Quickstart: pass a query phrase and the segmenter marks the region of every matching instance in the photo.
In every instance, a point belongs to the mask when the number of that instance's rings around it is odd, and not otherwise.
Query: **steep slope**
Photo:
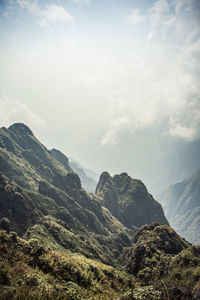
[[[63,165],[58,162],[48,151],[46,147],[39,142],[33,134],[31,130],[25,125],[21,123],[16,123],[9,127],[8,129],[4,127],[0,129],[0,171],[13,180],[22,187],[37,190],[38,182],[41,180],[51,181],[55,174],[66,174],[67,172]]]
[[[58,150],[48,151],[34,136],[30,129],[23,124],[15,124],[8,128],[4,128],[0,130],[0,169],[2,173],[0,177],[0,217],[7,217],[11,222],[11,229],[16,231],[27,239],[36,238],[46,245],[63,251],[78,252],[83,254],[88,257],[97,258],[104,262],[115,265],[118,262],[123,248],[129,246],[136,231],[128,229],[117,220],[106,208],[101,205],[101,201],[97,196],[88,194],[82,188],[78,175],[73,172],[69,166],[67,158]]]
[[[79,175],[83,188],[89,192],[94,192],[97,182],[92,178],[86,174],[86,169],[81,168],[78,164],[73,162],[70,167],[68,159],[62,152],[56,149],[49,150],[37,140],[30,129],[25,125],[21,123],[16,123],[9,127],[8,129],[4,127],[0,128],[0,172],[4,172],[9,177],[16,181],[19,184],[27,188],[36,188],[38,181],[44,179],[50,182],[52,179],[55,173],[64,174],[72,170]],[[25,182],[22,177],[27,177]]]
[[[115,216],[126,226],[130,228],[133,226],[140,227],[145,224],[148,224],[156,221],[162,224],[168,224],[168,222],[164,215],[161,205],[156,201],[153,198],[148,192],[144,184],[139,180],[133,179],[125,173],[111,177],[108,172],[101,173],[100,179],[97,185],[96,194],[103,199],[103,203],[111,212]]]
[[[170,187],[159,195],[159,200],[163,206],[166,215],[169,220],[170,224],[174,227],[177,232],[186,238],[186,239],[195,244],[200,244],[200,170],[188,179],[174,185]]]

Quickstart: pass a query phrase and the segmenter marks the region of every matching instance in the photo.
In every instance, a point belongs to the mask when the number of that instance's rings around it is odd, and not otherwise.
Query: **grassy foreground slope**
[[[154,223],[153,224],[142,227],[135,237],[134,243],[131,247],[124,249],[123,259],[126,263],[126,268],[123,272],[116,268],[104,264],[98,260],[90,259],[82,255],[56,249],[52,247],[45,248],[38,240],[33,238],[27,241],[18,237],[14,231],[9,234],[0,229],[0,299],[5,300],[45,299],[70,300],[90,300],[94,299],[117,300],[198,300],[200,295],[200,247],[191,245],[177,235],[173,229],[166,225],[161,225]]]
[[[26,241],[18,237],[14,231],[8,234],[4,231],[0,231],[0,299],[18,299],[22,300],[33,299],[69,299],[74,300],[91,299],[113,299],[133,286],[133,277],[112,267],[101,263],[101,262],[86,258],[78,254],[70,255],[63,252],[56,251],[52,248],[45,248],[39,244],[37,240],[33,239]]]

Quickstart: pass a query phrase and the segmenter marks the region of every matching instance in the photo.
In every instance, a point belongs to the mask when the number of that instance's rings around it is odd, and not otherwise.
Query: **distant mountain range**
[[[189,178],[181,182],[171,186],[160,194],[158,198],[164,209],[166,215],[171,225],[180,235],[184,237],[189,241],[195,244],[200,244],[200,170],[199,170]]]

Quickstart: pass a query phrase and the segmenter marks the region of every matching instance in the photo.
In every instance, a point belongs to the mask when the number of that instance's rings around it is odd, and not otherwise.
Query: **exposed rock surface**
[[[111,212],[114,215],[126,226],[129,227],[133,226],[140,227],[145,224],[149,224],[155,221],[161,224],[168,224],[168,222],[164,215],[161,205],[149,194],[144,184],[139,180],[133,179],[125,173],[111,177],[108,172],[103,172],[97,185],[96,192],[98,196],[103,198],[103,203]]]

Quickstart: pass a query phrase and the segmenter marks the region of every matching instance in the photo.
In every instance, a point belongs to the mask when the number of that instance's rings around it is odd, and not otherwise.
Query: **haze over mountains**
[[[189,178],[181,182],[175,184],[171,186],[160,194],[158,198],[162,204],[166,215],[171,225],[180,235],[184,237],[189,241],[195,244],[200,244],[200,170],[199,170]]]

